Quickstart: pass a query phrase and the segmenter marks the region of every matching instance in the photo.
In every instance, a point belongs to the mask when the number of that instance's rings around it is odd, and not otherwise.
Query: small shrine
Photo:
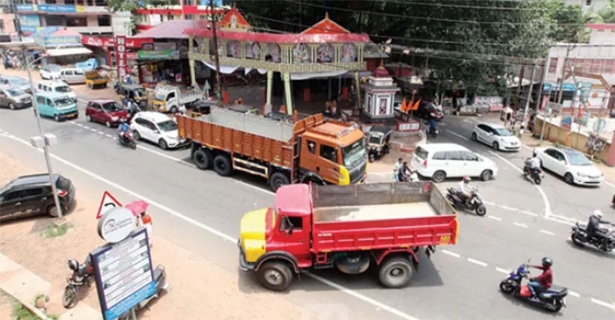
[[[381,62],[381,65],[368,77],[368,81],[366,84],[362,84],[361,87],[365,93],[362,109],[363,114],[372,119],[385,119],[394,118],[394,105],[396,93],[400,91],[400,90],[394,82],[392,77]]]

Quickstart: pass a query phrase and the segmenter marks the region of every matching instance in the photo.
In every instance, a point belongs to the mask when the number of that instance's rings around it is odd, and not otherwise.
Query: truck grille
[[[350,182],[351,184],[355,184],[359,182],[363,179],[365,170],[366,170],[367,160],[363,161],[356,167],[349,172],[350,178]]]

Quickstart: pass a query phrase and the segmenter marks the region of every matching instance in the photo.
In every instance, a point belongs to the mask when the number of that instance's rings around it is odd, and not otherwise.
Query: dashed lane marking
[[[501,273],[508,274],[512,271],[505,269],[498,267],[496,267],[495,270]]]
[[[546,230],[542,230],[541,228],[540,232],[544,234],[551,235],[549,236],[553,236],[556,235],[552,232]]]
[[[443,253],[454,257],[459,258],[461,257],[461,255],[454,252],[449,251],[445,249],[442,250]]]
[[[615,308],[615,304],[608,303],[594,298],[590,298],[591,301],[596,304],[604,307],[611,308],[611,309]]]
[[[101,131],[96,132],[101,135],[105,135],[105,133]]]
[[[574,291],[569,290],[568,293],[570,295],[574,297],[575,297],[579,298],[580,296],[580,294]]]
[[[470,139],[464,136],[453,131],[447,129],[446,132],[447,132],[457,137],[466,141],[470,141]]]
[[[475,264],[479,265],[483,267],[487,267],[488,265],[487,263],[477,260],[476,260],[472,258],[467,258],[468,261]]]
[[[493,220],[499,221],[503,221],[502,220],[501,218],[489,215],[487,217]]]
[[[515,222],[513,222],[513,225],[523,228],[528,228],[528,227],[527,225]]]

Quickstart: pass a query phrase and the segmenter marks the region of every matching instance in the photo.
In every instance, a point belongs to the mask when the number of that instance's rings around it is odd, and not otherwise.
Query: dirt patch
[[[256,294],[248,294],[240,291],[242,278],[236,272],[229,272],[189,251],[167,239],[154,234],[153,260],[165,266],[171,286],[167,293],[149,306],[141,315],[139,319],[177,319],[181,318],[220,319],[300,319],[304,310],[284,299],[269,292],[260,292]],[[67,264],[68,259],[77,259],[82,262],[89,251],[103,243],[95,234],[96,223],[90,214],[77,214],[81,212],[94,212],[99,208],[99,196],[87,191],[85,186],[77,190],[77,203],[73,212],[69,216],[72,227],[62,236],[51,238],[44,237],[45,230],[53,222],[50,218],[42,217],[3,223],[0,235],[0,251],[15,261],[51,283],[50,301],[47,307],[48,314],[60,315],[66,311],[61,304],[61,299],[66,277],[70,274]],[[8,181],[20,175],[34,173],[31,169],[26,167],[17,160],[0,151],[0,182]],[[86,304],[99,311],[99,306],[95,286],[83,288],[79,291],[79,304]],[[0,295],[0,318],[7,320],[11,310],[11,303]]]

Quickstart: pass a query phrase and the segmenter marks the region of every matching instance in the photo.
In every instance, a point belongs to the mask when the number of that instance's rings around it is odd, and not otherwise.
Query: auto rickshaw
[[[392,131],[390,128],[383,126],[375,126],[370,129],[367,138],[367,147],[368,151],[369,161],[372,162],[386,154],[390,152],[391,145],[390,142]]]
[[[132,100],[135,103],[142,109],[146,108],[148,104],[148,94],[145,88],[139,85],[129,84],[121,84],[116,87],[116,91],[123,102],[126,99]]]
[[[198,100],[194,102],[193,102],[191,106],[192,108],[190,115],[191,117],[196,118],[200,117],[202,115],[211,113],[210,112],[210,108],[218,106],[216,101]]]

